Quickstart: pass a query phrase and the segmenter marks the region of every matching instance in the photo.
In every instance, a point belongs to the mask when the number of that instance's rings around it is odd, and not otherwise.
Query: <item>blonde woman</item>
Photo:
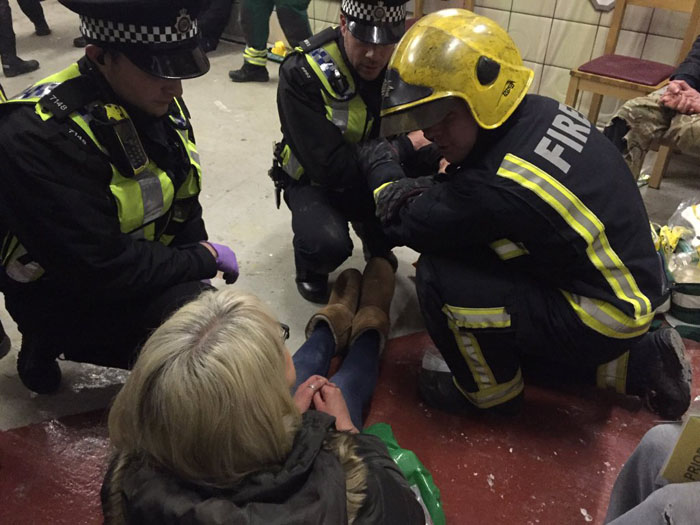
[[[226,289],[204,294],[175,313],[147,341],[109,415],[109,433],[115,450],[101,491],[105,523],[138,523],[325,524],[364,523],[412,525],[425,522],[423,512],[383,444],[372,436],[358,434],[339,388],[321,376],[313,375],[301,384],[294,397],[289,393],[297,375],[284,342],[286,331],[256,297]],[[357,304],[358,271],[341,273],[330,304],[314,317],[310,332],[328,328],[334,343],[385,329],[377,323],[384,319],[376,295],[368,294],[347,326],[345,313]]]

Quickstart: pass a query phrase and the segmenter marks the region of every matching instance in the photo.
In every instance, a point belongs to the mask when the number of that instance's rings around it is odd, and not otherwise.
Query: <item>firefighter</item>
[[[366,258],[373,256],[388,258],[395,268],[396,261],[375,217],[372,196],[358,168],[356,144],[378,136],[382,85],[385,69],[395,45],[404,33],[405,13],[404,0],[343,0],[341,6],[340,27],[326,29],[304,42],[281,66],[277,99],[283,139],[275,151],[280,168],[276,181],[285,180],[284,198],[291,212],[297,287],[301,295],[309,301],[325,303],[328,293],[328,275],[351,255],[353,247],[348,228],[350,220],[363,241]],[[403,136],[397,146],[407,155],[414,150],[414,142]]]
[[[181,79],[197,77],[209,71],[209,63],[199,44],[196,21],[198,0],[61,0],[65,6],[81,15],[81,31],[88,43],[83,59],[26,89],[23,93],[0,105],[0,153],[2,190],[0,194],[0,286],[7,308],[23,336],[17,364],[20,380],[36,393],[51,393],[59,387],[62,373],[55,359],[62,353],[68,360],[128,368],[140,343],[170,312],[209,286],[204,281],[222,270],[231,282],[239,273],[235,255],[228,246],[208,242],[200,204],[201,168],[187,109],[182,99]]]
[[[372,188],[384,230],[396,245],[405,244],[422,253],[417,268],[417,293],[427,328],[446,362],[427,358],[420,377],[420,388],[427,401],[440,406],[506,413],[518,413],[523,397],[522,361],[546,361],[596,373],[598,385],[644,398],[651,410],[668,419],[676,419],[688,408],[690,397],[690,370],[679,334],[671,328],[648,332],[654,313],[668,293],[660,258],[655,251],[643,202],[626,165],[612,144],[576,111],[552,99],[526,93],[533,77],[509,36],[493,20],[454,8],[425,16],[405,34],[389,64],[382,110],[382,135],[421,129],[451,164],[444,177],[405,179],[390,144],[379,142],[363,147],[362,166]]]

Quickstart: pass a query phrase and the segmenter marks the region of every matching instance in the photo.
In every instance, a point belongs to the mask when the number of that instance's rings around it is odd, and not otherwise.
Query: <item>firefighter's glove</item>
[[[403,206],[421,195],[424,191],[437,184],[434,178],[429,176],[414,178],[404,178],[386,185],[375,194],[376,210],[376,214],[382,224],[386,225],[392,222]]]
[[[376,139],[363,142],[357,146],[357,155],[360,169],[362,173],[367,179],[370,189],[373,190],[385,183],[393,181],[403,177],[403,171],[399,163],[399,152],[390,142],[385,139]]]
[[[216,259],[217,269],[223,273],[223,278],[227,284],[233,284],[237,279],[239,275],[239,268],[236,256],[232,249],[225,245],[209,242],[207,243],[216,251],[217,255]]]

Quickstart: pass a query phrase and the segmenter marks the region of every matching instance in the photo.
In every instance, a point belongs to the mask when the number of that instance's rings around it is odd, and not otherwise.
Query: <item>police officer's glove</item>
[[[376,214],[380,221],[384,225],[389,224],[400,211],[402,206],[421,195],[425,191],[438,183],[433,177],[426,176],[415,178],[404,178],[387,185],[375,194],[376,210]]]
[[[397,149],[392,146],[390,142],[385,139],[374,139],[362,143],[357,146],[357,154],[360,170],[366,178],[370,189],[373,190],[385,183],[393,181],[403,177],[403,171],[399,163],[399,153]]]
[[[206,242],[216,251],[216,259],[217,269],[223,273],[223,278],[227,284],[233,284],[237,279],[239,275],[239,268],[236,256],[232,249],[225,245],[210,242]]]

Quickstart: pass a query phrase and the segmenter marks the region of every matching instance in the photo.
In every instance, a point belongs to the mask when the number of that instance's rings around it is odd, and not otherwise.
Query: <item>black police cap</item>
[[[141,69],[155,76],[166,78],[193,78],[205,74],[210,68],[209,62],[200,45],[196,18],[202,6],[201,0],[58,0],[66,7],[80,15],[80,29],[87,42],[121,51]]]
[[[346,18],[348,28],[353,36],[364,42],[376,44],[393,44],[399,42],[405,31],[406,9],[405,0],[341,0],[341,10]]]

